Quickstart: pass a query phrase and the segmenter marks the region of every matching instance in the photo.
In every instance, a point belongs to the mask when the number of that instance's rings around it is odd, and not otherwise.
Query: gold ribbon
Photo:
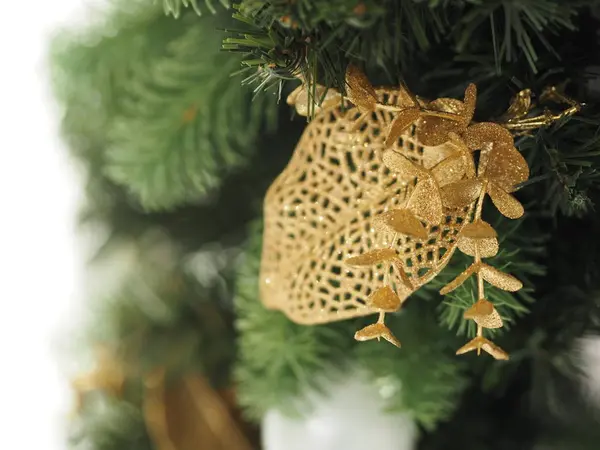
[[[195,376],[186,376],[174,388],[166,389],[165,369],[158,369],[144,378],[145,395],[143,409],[145,420],[152,439],[159,450],[197,450],[201,449],[212,450],[251,450],[252,446],[237,424],[222,398],[203,378]],[[191,417],[197,421],[189,427],[181,427],[177,430],[173,430],[173,421],[180,425],[182,421],[189,421]],[[170,419],[169,413],[177,416]]]
[[[168,387],[165,368],[158,368],[143,377],[144,395],[142,409],[148,432],[158,450],[251,450],[252,446],[222,396],[212,388],[203,377],[195,375],[186,375]],[[95,369],[74,379],[72,384],[76,394],[76,412],[81,413],[85,393],[100,390],[111,396],[122,397],[127,374],[122,363],[107,348],[99,348],[97,352],[97,363]]]

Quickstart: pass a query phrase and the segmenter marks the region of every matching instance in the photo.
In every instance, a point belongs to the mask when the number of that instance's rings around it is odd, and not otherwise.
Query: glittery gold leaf
[[[524,213],[524,209],[522,205],[515,197],[501,189],[493,182],[489,182],[487,186],[487,192],[498,211],[506,217],[512,219],[520,218]]]
[[[364,73],[357,67],[353,65],[348,65],[346,72],[345,79],[347,86],[347,95],[350,101],[362,112],[374,111],[377,103],[377,96],[375,90]]]
[[[464,141],[460,136],[453,132],[449,132],[450,143],[457,149],[456,154],[459,154],[463,156],[463,160],[465,164],[465,170],[467,178],[473,178],[475,175],[475,167],[474,163],[471,149],[469,149]]]
[[[458,240],[457,245],[458,249],[465,254],[474,257],[478,254],[482,258],[487,258],[495,256],[499,250],[499,244],[497,238],[480,238],[478,239],[461,236]]]
[[[470,341],[461,348],[457,350],[456,354],[459,355],[472,351],[477,350],[479,354],[479,350],[483,350],[498,360],[508,360],[509,356],[506,352],[499,347],[494,344],[490,341],[486,339],[481,336],[478,336]]]
[[[503,325],[502,319],[492,303],[485,299],[480,299],[470,308],[464,313],[464,318],[474,320],[476,324],[489,329],[501,328]]]
[[[395,250],[390,248],[384,248],[380,249],[377,249],[346,259],[345,263],[350,266],[359,267],[364,266],[368,266],[382,263],[391,261],[397,258],[397,254]]]
[[[503,327],[503,321],[501,317],[496,309],[494,309],[491,314],[485,316],[475,317],[473,319],[477,325],[481,326],[488,329],[497,329]]]
[[[389,328],[382,323],[374,323],[376,324],[369,325],[360,330],[356,332],[354,338],[358,341],[364,341],[383,338],[397,347],[400,348],[401,344],[395,336],[394,336]]]
[[[456,115],[456,119],[424,115],[418,127],[418,134],[419,138],[424,145],[435,146],[442,144],[449,140],[448,133],[453,132],[460,134],[464,132],[472,119],[475,107],[476,99],[476,85],[470,84],[465,92],[465,97],[464,102],[455,99],[447,98],[441,98],[430,102],[427,106],[428,110],[454,114]]]
[[[413,292],[415,288],[412,281],[405,271],[404,264],[398,260],[393,263],[400,276],[400,279],[402,283],[397,286],[397,290],[398,294],[404,296],[401,298],[406,298]]]
[[[384,231],[391,231],[406,235],[420,239],[425,239],[429,236],[427,230],[423,225],[419,219],[409,210],[405,209],[397,209],[385,212],[374,218],[373,222],[373,226],[377,229]]]
[[[397,294],[389,286],[385,286],[378,289],[368,298],[367,303],[371,308],[379,310],[385,312],[394,312],[398,310],[401,305],[401,301]]]
[[[503,349],[489,341],[490,340],[485,340],[481,347],[484,351],[493,357],[497,360],[509,360],[509,355]]]
[[[294,106],[298,114],[305,117],[309,115],[311,111],[315,113],[320,111],[321,109],[333,107],[337,104],[341,103],[341,95],[334,89],[329,89],[321,85],[317,85],[315,88],[315,92],[308,92],[307,85],[303,83],[292,92],[287,98],[287,105]]]
[[[460,355],[468,352],[476,350],[480,350],[483,343],[483,341],[487,341],[486,339],[480,336],[478,336],[467,343],[456,351],[456,355]]]
[[[471,83],[467,87],[465,91],[464,100],[464,106],[462,115],[462,124],[465,128],[468,127],[473,117],[476,105],[477,95],[477,89],[475,84]]]
[[[470,149],[475,150],[482,149],[487,144],[492,143],[494,147],[499,145],[510,146],[514,146],[514,140],[512,134],[505,128],[498,124],[489,122],[485,122],[472,125],[467,128],[463,136],[466,144]]]
[[[508,146],[495,146],[492,150],[488,162],[486,166],[485,175],[488,179],[492,180],[500,187],[507,192],[513,192],[517,185],[527,180],[529,176],[529,168],[526,161],[518,150],[513,145]]]
[[[462,231],[457,244],[460,251],[470,256],[477,256],[485,258],[495,256],[498,252],[499,246],[495,230],[486,222],[479,219],[465,226]]]
[[[433,178],[429,177],[424,179],[419,180],[407,204],[408,208],[418,217],[428,223],[434,225],[440,224],[443,218],[442,198],[437,184]]]
[[[480,273],[484,280],[496,287],[503,290],[513,292],[517,291],[523,287],[523,284],[518,279],[511,275],[505,273],[489,265],[481,263]]]
[[[409,107],[399,111],[394,119],[390,124],[386,132],[386,138],[384,143],[385,147],[391,147],[398,139],[420,116],[420,110],[416,107]]]
[[[466,172],[466,168],[465,157],[460,154],[456,154],[450,156],[442,161],[432,168],[432,174],[440,187],[459,181],[463,178]]]
[[[464,316],[465,319],[473,319],[474,317],[490,315],[493,312],[494,308],[493,304],[489,301],[485,299],[480,299],[469,308],[469,309],[465,311]]]
[[[462,285],[470,276],[479,271],[481,264],[476,262],[470,266],[464,271],[440,290],[440,295],[445,295],[451,292]]]
[[[473,222],[464,226],[463,230],[461,231],[461,235],[465,237],[482,239],[483,238],[493,238],[497,236],[497,234],[493,227],[488,223],[480,219],[478,219]]]
[[[456,99],[440,98],[428,104],[427,107],[431,110],[456,114],[458,120],[454,120],[432,116],[423,116],[417,126],[418,139],[425,145],[430,146],[435,146],[440,145],[449,140],[448,135],[451,132],[461,133],[463,131],[461,122],[459,121],[458,116],[463,110],[464,106],[462,102]]]
[[[483,184],[479,179],[466,179],[444,186],[441,190],[442,203],[446,206],[452,208],[462,208],[468,206],[479,197]]]
[[[417,165],[405,156],[393,150],[389,149],[382,153],[382,160],[385,166],[394,172],[409,177],[415,177],[424,172],[423,169]]]

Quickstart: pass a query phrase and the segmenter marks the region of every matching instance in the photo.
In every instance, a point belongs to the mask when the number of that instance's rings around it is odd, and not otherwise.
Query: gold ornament
[[[309,325],[379,313],[378,309],[368,305],[369,296],[383,286],[389,286],[402,301],[416,289],[437,275],[447,262],[455,249],[457,236],[467,217],[468,208],[439,214],[441,222],[435,226],[424,223],[416,216],[424,212],[432,216],[443,207],[441,198],[423,211],[419,203],[432,192],[439,192],[439,184],[432,169],[447,156],[459,152],[454,143],[431,148],[420,145],[414,125],[388,149],[385,144],[385,133],[394,117],[393,108],[400,103],[408,104],[412,98],[403,90],[376,89],[377,101],[391,110],[379,109],[366,115],[346,102],[344,110],[337,104],[323,108],[308,125],[289,164],[268,190],[264,206],[264,234],[260,281],[261,300],[268,307],[281,310],[293,321]],[[365,89],[360,101],[364,108],[369,108],[369,89]],[[417,180],[420,184],[414,199],[410,202]]]
[[[436,276],[447,264],[456,248],[475,259],[473,264],[441,290],[442,295],[451,292],[474,274],[478,278],[478,301],[465,312],[465,318],[477,322],[477,337],[459,350],[456,354],[483,350],[497,359],[508,359],[508,354],[483,337],[483,328],[501,328],[502,319],[492,303],[485,299],[484,281],[500,289],[515,291],[523,286],[519,280],[481,261],[498,253],[499,245],[495,229],[481,218],[483,200],[487,194],[497,209],[509,219],[523,216],[523,207],[512,194],[529,176],[528,164],[515,147],[512,132],[532,129],[530,93],[525,91],[514,100],[503,119],[503,123],[472,123],[477,93],[475,85],[468,85],[463,100],[443,98],[429,102],[414,95],[406,88],[375,88],[357,67],[349,66],[346,76],[347,98],[343,99],[338,91],[304,83],[287,99],[300,114],[310,116],[310,111],[318,112],[306,129],[287,167],[269,188],[264,205],[264,233],[260,280],[261,298],[266,307],[282,310],[294,322],[311,325],[378,313],[379,321],[356,332],[355,339],[362,341],[382,338],[399,347],[400,342],[384,324],[385,314],[397,311],[410,294]],[[574,113],[580,105],[573,104],[561,117]]]
[[[215,391],[204,378],[194,375],[185,375],[167,388],[165,368],[160,368],[142,376],[144,391],[142,408],[147,429],[157,450],[250,450],[252,446],[232,413],[233,405],[222,392]],[[72,383],[76,393],[76,412],[81,413],[85,393],[100,390],[111,396],[122,398],[126,377],[137,376],[132,370],[125,371],[125,366],[116,356],[114,352],[102,346],[97,351],[96,369],[76,378]]]
[[[117,359],[112,351],[102,345],[96,349],[96,366],[94,370],[76,377],[71,383],[75,393],[75,408],[76,412],[80,412],[83,405],[84,398],[87,393],[99,390],[103,391],[110,395],[120,397],[123,391],[125,380],[125,373],[121,362]]]
[[[187,375],[176,383],[167,386],[164,369],[158,369],[145,376],[143,412],[148,431],[157,450],[249,450],[253,447],[232,414],[232,405],[228,404],[224,395],[214,390],[206,380],[199,376]]]

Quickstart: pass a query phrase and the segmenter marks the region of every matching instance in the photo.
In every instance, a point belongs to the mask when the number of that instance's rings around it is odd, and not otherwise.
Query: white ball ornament
[[[386,450],[411,450],[416,448],[417,429],[414,423],[406,414],[385,411],[385,402],[381,394],[373,384],[358,376],[354,376],[341,382],[327,383],[321,392],[312,392],[307,395],[311,408],[300,417],[290,417],[275,409],[269,410],[262,422],[263,450],[365,450],[369,449]]]

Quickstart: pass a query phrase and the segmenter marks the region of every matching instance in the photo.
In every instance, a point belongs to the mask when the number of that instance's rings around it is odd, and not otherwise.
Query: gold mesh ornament
[[[527,117],[532,106],[528,89],[518,95],[503,118],[504,124],[490,123],[471,124],[475,108],[477,91],[473,84],[467,87],[463,101],[444,98],[428,102],[415,96],[405,88],[373,88],[364,73],[350,65],[345,76],[350,104],[336,91],[319,86],[310,91],[303,83],[287,100],[302,115],[316,114],[305,130],[288,165],[267,192],[264,209],[264,233],[260,280],[260,295],[265,306],[280,310],[297,323],[311,325],[379,313],[377,322],[356,332],[355,339],[361,341],[382,338],[400,348],[400,342],[384,324],[385,314],[398,310],[409,295],[436,276],[447,264],[456,248],[474,258],[474,263],[439,292],[446,294],[457,288],[471,276],[477,276],[478,300],[463,316],[477,323],[477,337],[458,350],[457,354],[483,350],[497,359],[508,359],[508,353],[483,337],[483,328],[500,328],[504,322],[493,304],[485,299],[484,281],[500,289],[514,292],[522,287],[521,281],[481,261],[498,253],[499,246],[495,230],[480,218],[486,194],[505,217],[513,219],[523,216],[523,207],[511,193],[530,176],[527,163],[515,147],[512,132],[523,133],[579,111],[580,105],[551,89],[546,98],[568,104],[570,108],[555,116],[545,111],[544,117]],[[473,153],[479,153],[477,168]]]
[[[362,114],[355,106],[344,110],[337,104],[323,108],[307,126],[288,165],[268,190],[264,206],[264,233],[260,280],[261,299],[267,307],[280,310],[297,323],[318,324],[376,313],[378,309],[368,305],[367,298],[381,286],[386,275],[397,284],[396,291],[401,300],[437,275],[449,260],[456,246],[456,237],[462,226],[468,209],[446,210],[443,223],[425,228],[427,238],[422,240],[382,230],[376,223],[382,213],[405,207],[415,185],[415,176],[411,173],[391,171],[383,162],[385,132],[395,116],[391,112],[378,110],[361,119],[359,127],[355,126]],[[411,126],[392,144],[392,150],[406,157],[418,167],[429,169],[457,150],[452,144],[429,147],[421,145],[415,135],[415,127]],[[379,264],[373,261],[364,266],[344,264],[346,259],[380,249],[395,252],[396,258],[383,255]],[[376,90],[377,100],[385,105],[398,105],[407,100],[403,90]],[[405,275],[411,280],[412,289],[400,282]]]

